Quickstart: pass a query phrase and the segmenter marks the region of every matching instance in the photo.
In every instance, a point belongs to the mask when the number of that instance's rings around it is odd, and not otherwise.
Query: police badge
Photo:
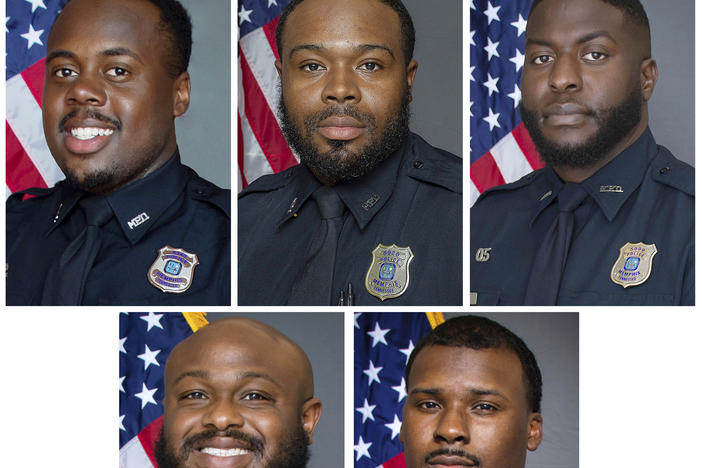
[[[611,270],[611,278],[613,282],[626,288],[644,283],[649,278],[652,268],[652,261],[657,251],[655,244],[633,243],[628,242],[620,248],[620,253]]]
[[[397,245],[387,246],[380,244],[372,251],[372,260],[365,279],[365,288],[372,295],[378,297],[382,302],[386,299],[398,297],[404,293],[409,285],[409,264],[413,258],[413,254],[410,247],[398,247]]]
[[[178,249],[168,246],[166,246],[160,249],[156,259],[149,269],[147,275],[149,280],[152,285],[164,292],[171,293],[181,293],[186,291],[192,284],[194,269],[199,263],[197,255],[188,252],[182,249]]]

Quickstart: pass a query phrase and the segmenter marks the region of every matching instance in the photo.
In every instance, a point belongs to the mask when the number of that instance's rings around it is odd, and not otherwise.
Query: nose
[[[551,69],[550,84],[551,89],[555,92],[571,92],[579,90],[582,86],[582,80],[580,72],[580,65],[577,59],[566,55],[556,59]]]
[[[434,440],[438,443],[446,443],[450,444],[457,443],[468,443],[470,440],[470,434],[468,420],[468,416],[465,410],[461,408],[452,408],[448,407],[443,410],[434,433]]]
[[[220,431],[226,430],[232,427],[239,427],[243,426],[244,420],[238,405],[226,399],[218,399],[211,402],[207,411],[203,416],[203,425],[212,427]]]
[[[73,80],[72,85],[67,93],[66,98],[69,104],[100,106],[104,105],[106,101],[106,93],[100,77],[95,74],[88,72],[82,73]]]
[[[346,69],[345,67],[332,67],[327,74],[326,79],[327,81],[322,92],[322,98],[325,103],[347,104],[352,103],[357,103],[361,98],[360,90],[355,82],[357,78],[353,70]]]

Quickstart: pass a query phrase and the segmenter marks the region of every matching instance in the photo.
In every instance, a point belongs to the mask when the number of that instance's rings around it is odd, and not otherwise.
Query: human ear
[[[651,98],[658,76],[658,71],[656,61],[650,57],[642,61],[640,69],[642,94],[645,102]]]
[[[191,87],[189,74],[187,71],[182,73],[175,79],[173,89],[174,107],[174,117],[178,117],[184,114],[188,110],[190,99],[190,89]]]
[[[414,79],[418,68],[418,64],[416,60],[411,60],[407,66],[406,70],[406,74],[408,87],[408,91],[410,94],[410,102],[412,98],[411,93]]]
[[[310,445],[312,442],[315,428],[320,419],[322,411],[322,404],[320,398],[313,398],[308,400],[302,405],[301,412],[301,421],[304,429],[308,436]]]
[[[529,416],[528,429],[528,435],[527,446],[528,450],[533,451],[537,449],[541,442],[543,437],[542,431],[543,419],[541,413],[533,413]]]

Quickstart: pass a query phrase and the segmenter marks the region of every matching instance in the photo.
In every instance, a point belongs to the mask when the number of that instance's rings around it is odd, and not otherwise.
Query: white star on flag
[[[498,54],[497,48],[499,45],[499,41],[494,43],[492,41],[489,37],[488,39],[488,43],[484,48],[484,49],[488,54],[488,61],[489,61],[494,57],[500,57],[499,52]]]
[[[488,19],[488,21],[487,25],[489,26],[492,21],[494,20],[499,22],[501,20],[500,19],[497,13],[498,11],[501,7],[500,6],[494,7],[492,5],[488,0],[488,7],[484,12]]]
[[[372,413],[373,411],[376,407],[376,405],[369,405],[367,399],[364,399],[364,403],[363,407],[357,408],[355,410],[362,414],[362,423],[365,423],[367,419],[374,421],[374,417]]]
[[[157,365],[155,366],[160,366],[155,357],[160,353],[160,350],[155,350],[153,351],[149,349],[148,345],[145,345],[145,352],[137,356],[140,359],[144,361],[144,371],[152,364]]]
[[[121,377],[119,379],[120,392],[122,393],[125,393],[125,390],[123,386],[123,383],[125,379],[125,376]]]
[[[127,338],[128,337],[124,337],[119,340],[119,351],[122,353],[127,354],[127,353],[124,346],[126,342]]]
[[[142,392],[135,394],[135,396],[141,400],[141,408],[143,409],[146,405],[150,403],[156,405],[157,404],[153,397],[158,388],[148,389],[145,383],[143,383]]]
[[[28,41],[27,49],[30,49],[34,44],[43,45],[42,41],[41,41],[40,37],[44,30],[35,31],[32,25],[30,23],[29,27],[29,31],[21,36]]]
[[[394,415],[394,421],[391,423],[385,424],[385,428],[386,427],[392,431],[392,434],[391,439],[395,439],[399,434],[401,429],[401,422],[397,416],[398,415]]]
[[[160,322],[160,320],[163,314],[156,314],[150,311],[147,316],[140,316],[141,319],[147,322],[148,326],[147,327],[147,331],[149,331],[155,326],[161,329],[164,329]]]
[[[487,87],[489,91],[489,96],[491,96],[493,92],[499,93],[498,89],[497,88],[497,82],[498,82],[500,78],[498,76],[494,78],[488,72],[488,80],[482,84]]]
[[[123,424],[123,421],[125,417],[125,415],[120,415],[119,418],[119,426],[120,430],[125,431],[127,431],[126,430]]]
[[[490,131],[491,131],[496,127],[500,128],[500,125],[497,120],[500,114],[501,113],[493,113],[492,109],[488,109],[489,113],[489,115],[488,116],[483,118],[483,120],[487,122],[490,126]]]
[[[360,330],[360,327],[358,323],[358,318],[360,317],[361,313],[354,313],[354,328],[359,328]]]
[[[268,6],[266,7],[270,8],[273,5],[279,6],[278,5],[276,0],[268,0]]]
[[[251,22],[250,16],[253,10],[247,10],[245,9],[243,4],[242,3],[241,9],[242,10],[238,12],[239,20],[239,25],[243,24],[243,22]]]
[[[25,2],[30,3],[31,3],[32,7],[32,8],[31,12],[34,13],[37,8],[40,8],[47,9],[43,1],[44,0],[25,0]]]
[[[406,378],[402,377],[400,385],[391,387],[392,389],[398,393],[397,401],[398,403],[402,401],[407,395],[406,390],[406,386],[405,379]]]
[[[389,331],[389,329],[380,329],[379,324],[376,322],[374,330],[366,333],[373,338],[372,347],[375,347],[379,342],[387,345],[387,340],[386,342],[385,336]]]
[[[520,12],[519,17],[519,19],[514,22],[509,23],[516,28],[518,32],[517,35],[518,36],[522,35],[525,32],[527,24],[527,22],[522,16]]]
[[[368,450],[373,443],[364,443],[364,442],[361,436],[359,436],[358,444],[354,445],[354,451],[356,451],[356,461],[359,461],[362,457],[366,457],[371,458]]]
[[[382,367],[375,367],[372,361],[369,361],[369,368],[363,371],[363,373],[367,375],[369,378],[369,386],[375,381],[379,383],[380,383],[379,377],[378,376],[379,372],[384,368]]]
[[[410,338],[407,348],[400,349],[400,352],[406,356],[406,364],[407,364],[411,354],[414,349],[415,346],[412,340]]]
[[[517,108],[521,99],[521,92],[518,86],[515,83],[514,88],[514,92],[508,94],[508,98],[509,96],[514,102],[514,107]]]
[[[515,49],[515,56],[509,59],[509,60],[515,64],[515,67],[517,72],[522,68],[524,61],[524,56],[520,51],[519,49]]]
[[[470,32],[470,37],[469,41],[470,45],[475,45],[474,39],[473,38],[475,34],[475,31],[473,30],[471,31]]]

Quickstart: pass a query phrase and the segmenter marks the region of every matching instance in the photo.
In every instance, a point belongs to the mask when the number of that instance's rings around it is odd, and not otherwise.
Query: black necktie
[[[80,305],[83,296],[86,279],[101,245],[100,227],[112,217],[112,211],[105,198],[97,196],[90,196],[79,201],[79,208],[83,211],[86,221],[86,227],[66,248],[48,272],[42,297],[42,305]]]
[[[574,212],[587,196],[587,192],[578,184],[567,183],[558,195],[557,203],[559,212],[553,223],[547,232],[540,246],[534,259],[527,286],[524,305],[556,305],[562,273],[566,262],[574,228]]]
[[[346,207],[333,188],[326,186],[320,186],[312,195],[319,208],[321,223],[307,257],[307,262],[300,277],[293,287],[291,295],[288,301],[288,305],[331,305],[331,293],[337,245],[343,222],[343,215]]]

